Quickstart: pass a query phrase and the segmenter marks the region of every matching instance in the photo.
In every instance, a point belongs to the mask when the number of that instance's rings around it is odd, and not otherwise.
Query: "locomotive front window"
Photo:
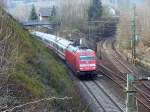
[[[97,59],[93,56],[80,56],[80,60],[94,60]]]

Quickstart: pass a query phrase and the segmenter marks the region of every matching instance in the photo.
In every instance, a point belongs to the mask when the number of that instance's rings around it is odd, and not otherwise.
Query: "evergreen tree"
[[[32,7],[32,8],[29,19],[32,20],[37,20],[38,18],[35,8],[34,4]]]
[[[56,16],[56,9],[54,5],[51,12],[51,16]]]
[[[88,17],[89,21],[98,20],[101,18],[103,9],[102,5],[101,0],[93,0],[93,1],[90,7],[89,6]]]
[[[49,21],[55,21],[56,17],[56,9],[54,5],[51,12],[51,13],[49,17]]]

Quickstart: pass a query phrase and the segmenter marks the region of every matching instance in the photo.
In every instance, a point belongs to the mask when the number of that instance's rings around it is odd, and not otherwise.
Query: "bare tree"
[[[131,47],[131,39],[132,35],[131,30],[131,21],[132,17],[131,19],[131,13],[125,12],[121,12],[119,24],[118,23],[117,36],[118,42],[121,48],[126,49],[130,49]]]
[[[32,8],[24,4],[20,4],[16,6],[14,16],[17,20],[22,21],[27,21],[29,17],[31,9]]]
[[[6,2],[8,1],[4,0],[0,0],[0,7],[6,8],[6,4],[8,4]]]
[[[139,38],[136,48],[138,48],[136,55],[145,60],[149,61],[150,49],[150,22],[149,24],[150,18],[150,9],[149,4],[150,6],[150,2],[149,0],[145,0],[145,2],[136,6],[136,34]],[[121,48],[128,50],[128,52],[131,52],[131,47],[132,35],[133,31],[132,29],[133,21],[132,23],[133,17],[133,9],[131,9],[127,12],[123,11],[121,13],[120,20],[118,26],[117,38]],[[145,59],[144,58],[145,56]]]
[[[1,112],[11,112],[16,109],[18,108],[22,108],[29,105],[37,104],[41,102],[53,100],[69,100],[73,98],[71,97],[65,97],[61,98],[55,97],[51,97],[49,98],[45,98],[33,101],[25,103],[26,104],[21,104],[17,106],[15,106],[11,108],[7,109]]]
[[[57,0],[58,8],[58,15],[62,22],[64,24],[68,26],[70,25],[70,27],[76,27],[76,25],[79,26],[81,25],[81,22],[84,23],[86,19],[87,15],[87,13],[86,15],[88,7],[90,4],[90,0],[70,0],[72,1],[68,0]]]

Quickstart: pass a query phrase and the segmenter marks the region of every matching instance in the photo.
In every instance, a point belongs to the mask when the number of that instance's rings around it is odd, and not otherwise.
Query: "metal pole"
[[[134,10],[133,8],[134,11],[133,14],[132,27],[132,34],[133,32],[132,37],[132,63],[135,64],[136,54],[136,17],[134,16],[136,16],[135,12],[136,6],[134,6]]]
[[[100,52],[99,50],[100,56],[100,60],[102,60],[102,50],[100,46]]]
[[[133,84],[135,80],[134,76],[132,74],[128,74],[127,77],[127,85],[126,92],[127,96],[126,103],[126,112],[137,112],[137,101],[135,95],[136,97],[136,92],[134,87]]]

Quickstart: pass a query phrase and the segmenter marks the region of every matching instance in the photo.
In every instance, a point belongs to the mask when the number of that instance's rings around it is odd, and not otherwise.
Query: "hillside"
[[[64,66],[59,62],[59,58],[51,51],[48,49],[40,42],[34,38],[19,24],[10,16],[7,14],[0,8],[0,66],[0,90],[1,88],[0,95],[0,111],[8,111],[15,112],[19,111],[20,112],[37,112],[60,111],[82,111],[85,107],[82,102],[77,89],[75,87],[72,82],[69,78],[69,75]],[[66,96],[71,97],[71,99],[64,97]],[[57,99],[59,98],[65,98],[63,99]]]

